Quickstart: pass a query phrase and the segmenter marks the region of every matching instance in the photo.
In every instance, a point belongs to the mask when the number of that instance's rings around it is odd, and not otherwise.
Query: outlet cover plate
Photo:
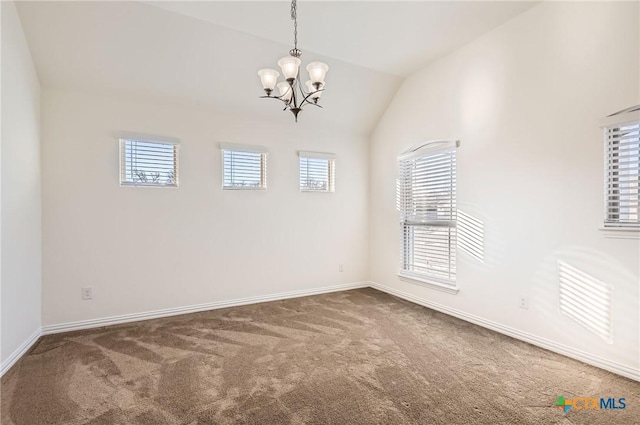
[[[528,309],[529,307],[529,298],[525,296],[521,296],[520,298],[519,307],[523,309]]]
[[[91,300],[93,297],[93,288],[91,287],[83,287],[82,290],[82,299],[85,300]]]

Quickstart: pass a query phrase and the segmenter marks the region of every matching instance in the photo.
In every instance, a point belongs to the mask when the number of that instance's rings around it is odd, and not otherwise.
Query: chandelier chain
[[[294,49],[297,50],[297,0],[292,0],[291,7],[291,18],[294,22]]]

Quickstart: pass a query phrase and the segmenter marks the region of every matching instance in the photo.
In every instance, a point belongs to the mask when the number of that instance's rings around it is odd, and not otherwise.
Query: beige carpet
[[[326,425],[385,424],[640,424],[640,384],[396,298],[371,289],[363,289],[179,316],[99,329],[44,337],[2,380],[2,425],[89,424],[93,425],[316,424]],[[627,409],[618,411],[571,411],[565,416],[554,404],[558,397],[626,397]]]

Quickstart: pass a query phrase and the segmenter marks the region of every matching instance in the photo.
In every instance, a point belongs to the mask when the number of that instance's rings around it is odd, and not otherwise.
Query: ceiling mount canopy
[[[318,103],[325,86],[325,76],[329,69],[328,65],[322,62],[315,61],[308,64],[305,68],[309,74],[309,80],[302,84],[300,78],[300,68],[302,51],[297,48],[297,0],[291,0],[291,18],[294,22],[294,47],[289,51],[289,55],[280,59],[277,63],[281,70],[285,81],[278,82],[280,73],[274,69],[264,68],[257,71],[266,94],[260,98],[269,98],[281,100],[285,104],[284,111],[289,110],[293,113],[296,122],[300,111],[307,104],[321,107]],[[275,88],[279,89],[277,95],[272,95]]]

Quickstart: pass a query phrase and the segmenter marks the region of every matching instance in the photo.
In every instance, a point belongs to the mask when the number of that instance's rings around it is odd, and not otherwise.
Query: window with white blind
[[[267,188],[267,151],[264,147],[256,146],[232,145],[221,144],[223,167],[223,189],[237,190],[261,190]]]
[[[141,186],[178,187],[178,144],[170,142],[163,142],[146,140],[120,139],[120,184],[124,186]]]
[[[300,191],[307,192],[335,192],[335,158],[334,154],[310,152],[299,152],[299,183]]]
[[[633,230],[640,230],[640,105],[612,115],[608,119],[619,120],[617,123],[604,126],[606,168],[605,175],[605,228],[613,228]]]
[[[397,201],[401,219],[401,265],[400,276],[448,287],[455,288],[456,269],[456,150],[459,142],[435,141],[410,150],[399,157],[399,172]]]

